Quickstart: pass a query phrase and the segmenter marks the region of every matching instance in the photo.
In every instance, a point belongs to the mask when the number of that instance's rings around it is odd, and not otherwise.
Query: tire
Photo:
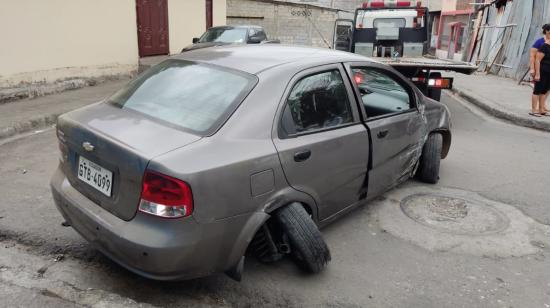
[[[422,181],[427,183],[436,184],[439,179],[439,173],[441,157],[443,138],[441,134],[437,133],[433,133],[429,135],[427,140],[423,148],[419,163],[418,169],[416,173],[417,177]]]
[[[441,100],[441,96],[442,90],[440,89],[428,89],[428,97],[429,97],[436,101],[440,101]],[[435,79],[443,77],[442,76],[442,74],[438,72],[433,72],[435,73],[430,73],[429,78],[431,79],[435,78]]]
[[[295,261],[301,269],[311,273],[318,273],[327,265],[331,258],[329,249],[316,225],[300,203],[295,202],[284,207],[276,211],[275,218],[280,225],[284,235],[282,236],[287,236],[290,244],[291,254]]]

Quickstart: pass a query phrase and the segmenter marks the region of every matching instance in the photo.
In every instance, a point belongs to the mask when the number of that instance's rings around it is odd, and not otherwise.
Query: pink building
[[[434,22],[434,26],[432,30],[432,34],[437,37],[436,48],[436,56],[439,58],[452,59],[461,60],[463,51],[467,50],[466,43],[466,37],[465,32],[468,28],[468,25],[475,12],[474,7],[471,3],[476,2],[475,0],[442,0],[442,5],[440,18]]]

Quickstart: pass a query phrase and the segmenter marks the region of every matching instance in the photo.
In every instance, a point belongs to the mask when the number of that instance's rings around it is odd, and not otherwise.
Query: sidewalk
[[[531,100],[532,88],[525,85],[518,85],[517,81],[492,75],[476,74],[470,76],[462,74],[444,73],[454,78],[453,92],[457,94],[466,100],[482,109],[491,115],[511,122],[514,124],[546,131],[550,132],[550,116],[540,117],[534,117],[527,114],[531,111]],[[550,108],[550,102],[546,105]]]
[[[78,108],[101,100],[109,96],[122,87],[131,79],[120,79],[122,80],[111,81],[100,84],[96,86],[87,87],[75,90],[71,90],[56,94],[41,97],[33,99],[28,99],[2,104],[0,104],[0,139],[9,137],[17,134],[43,128],[55,124],[57,116],[64,113]]]

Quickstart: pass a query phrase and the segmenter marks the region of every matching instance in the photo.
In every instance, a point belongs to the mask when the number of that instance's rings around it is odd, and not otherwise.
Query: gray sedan
[[[186,52],[152,67],[105,101],[62,115],[57,126],[61,162],[51,181],[52,192],[58,209],[69,224],[100,251],[131,271],[153,279],[164,280],[187,279],[224,271],[238,281],[241,277],[245,256],[254,256],[266,263],[290,256],[306,271],[319,272],[332,258],[319,229],[412,176],[430,183],[437,183],[440,160],[448,154],[451,140],[449,112],[443,105],[423,96],[415,86],[390,67],[354,54],[322,49],[269,45],[255,46],[225,46]]]

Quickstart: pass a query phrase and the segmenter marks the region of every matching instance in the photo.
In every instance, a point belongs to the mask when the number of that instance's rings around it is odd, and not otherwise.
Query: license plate
[[[101,192],[105,195],[110,197],[112,188],[112,172],[101,166],[81,156],[80,155],[79,160],[77,173],[79,179]]]

